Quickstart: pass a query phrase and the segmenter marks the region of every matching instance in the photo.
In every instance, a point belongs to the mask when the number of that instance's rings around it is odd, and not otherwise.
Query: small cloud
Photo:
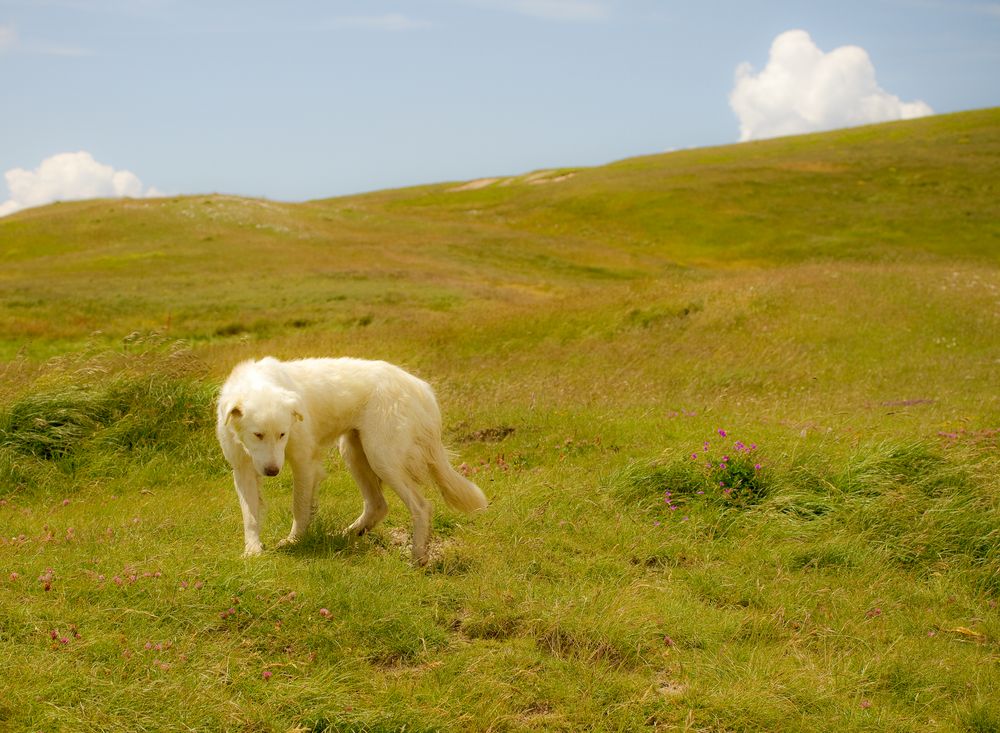
[[[13,26],[0,24],[0,54],[7,53],[12,53],[32,55],[78,57],[93,55],[92,51],[82,48],[42,42],[30,42],[22,41],[16,30]]]
[[[93,56],[94,52],[89,49],[72,46],[66,46],[51,44],[37,44],[28,49],[32,53],[47,56],[56,56],[77,58],[84,57]]]
[[[806,31],[792,30],[781,34],[773,41],[767,66],[757,74],[748,62],[737,67],[735,85],[729,97],[730,104],[739,119],[741,141],[833,129],[865,124],[918,117],[933,114],[931,107],[922,101],[904,102],[878,85],[873,64],[867,52],[858,46],[844,46],[825,53],[816,46]]]
[[[563,21],[598,21],[607,18],[610,13],[607,0],[475,0],[476,4],[483,5],[538,18]]]
[[[17,168],[9,170],[4,174],[10,195],[8,199],[0,204],[0,216],[5,216],[25,208],[47,204],[56,201],[88,199],[92,198],[147,197],[162,195],[156,188],[144,188],[140,179],[131,172],[97,162],[90,153],[82,152],[62,153],[47,158],[33,171]]]
[[[515,5],[515,9],[524,14],[544,18],[559,20],[591,21],[604,19],[608,14],[608,9],[605,3],[594,0],[519,0]]]
[[[417,19],[398,13],[389,13],[380,15],[362,16],[346,16],[335,18],[330,22],[330,26],[337,29],[346,28],[397,32],[423,29],[432,26],[429,22]]]
[[[18,41],[16,31],[12,26],[0,24],[0,53],[12,50],[17,46]]]

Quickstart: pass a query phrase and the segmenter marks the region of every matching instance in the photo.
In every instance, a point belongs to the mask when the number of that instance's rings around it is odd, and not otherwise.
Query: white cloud
[[[412,18],[399,13],[387,13],[387,14],[367,16],[346,16],[333,19],[330,24],[334,28],[348,28],[384,31],[401,31],[416,30],[430,27],[430,22]]]
[[[476,4],[489,6],[534,17],[552,20],[571,21],[595,21],[605,19],[609,14],[608,0],[475,0]]]
[[[16,46],[18,41],[15,29],[9,25],[0,25],[0,53],[14,49]]]
[[[518,0],[514,5],[514,9],[524,14],[539,17],[560,20],[600,20],[607,16],[608,10],[604,3],[593,0]]]
[[[79,57],[93,55],[92,51],[83,48],[43,42],[22,41],[13,25],[0,24],[0,54],[9,53],[21,55],[65,56],[72,57]]]
[[[806,31],[793,30],[781,34],[773,41],[767,66],[756,74],[748,62],[737,66],[735,86],[729,96],[730,105],[740,120],[740,141],[810,132],[892,120],[907,119],[933,114],[931,107],[922,101],[904,102],[878,85],[873,64],[867,52],[858,46],[844,46],[825,53],[816,46]]]
[[[142,197],[163,195],[153,187],[145,188],[139,178],[128,170],[116,170],[111,166],[97,162],[90,153],[82,152],[62,153],[47,158],[33,171],[17,168],[6,171],[5,177],[10,197],[0,205],[0,216],[5,216],[25,208],[47,204],[56,201],[96,198]]]

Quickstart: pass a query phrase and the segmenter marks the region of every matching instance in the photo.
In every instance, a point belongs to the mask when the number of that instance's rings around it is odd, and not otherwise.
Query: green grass
[[[464,192],[449,184],[292,205],[221,197],[60,204],[0,219],[0,667],[0,730],[393,731],[397,730],[984,731],[1000,729],[1000,481],[1000,412],[996,378],[1000,353],[1000,212],[997,205],[1000,111],[988,110],[876,127],[635,159],[537,185],[523,177]],[[360,496],[334,456],[315,525],[297,547],[244,561],[239,508],[212,430],[214,392],[236,360],[264,355],[347,355],[391,359],[433,382],[443,407],[447,441],[493,503],[472,519],[437,505],[431,563],[420,571],[408,564],[406,511],[394,496],[385,525],[352,541],[338,534],[360,510]],[[274,545],[290,524],[290,477],[268,482],[264,544]]]

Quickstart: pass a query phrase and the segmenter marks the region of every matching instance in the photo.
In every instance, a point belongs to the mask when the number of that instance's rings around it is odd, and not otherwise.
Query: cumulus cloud
[[[116,170],[112,166],[98,163],[89,152],[63,153],[46,158],[34,171],[17,168],[6,171],[5,178],[10,197],[0,204],[0,216],[5,216],[25,208],[61,201],[95,198],[145,197],[163,195],[153,187],[146,188],[135,174],[126,170]]]
[[[731,107],[739,119],[741,141],[795,134],[894,120],[907,119],[933,114],[931,107],[922,101],[904,102],[878,85],[873,64],[867,52],[858,46],[844,46],[825,53],[817,47],[806,31],[792,30],[779,35],[772,44],[767,65],[757,74],[748,62],[737,67],[735,85],[729,97]]]

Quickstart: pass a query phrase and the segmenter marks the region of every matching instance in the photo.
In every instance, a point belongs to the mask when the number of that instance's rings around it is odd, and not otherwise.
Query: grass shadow
[[[312,521],[306,534],[296,544],[278,548],[277,551],[297,558],[312,558],[331,557],[337,555],[348,556],[369,554],[375,545],[365,536],[359,537],[344,535],[342,526],[333,522],[330,518],[319,516]]]

